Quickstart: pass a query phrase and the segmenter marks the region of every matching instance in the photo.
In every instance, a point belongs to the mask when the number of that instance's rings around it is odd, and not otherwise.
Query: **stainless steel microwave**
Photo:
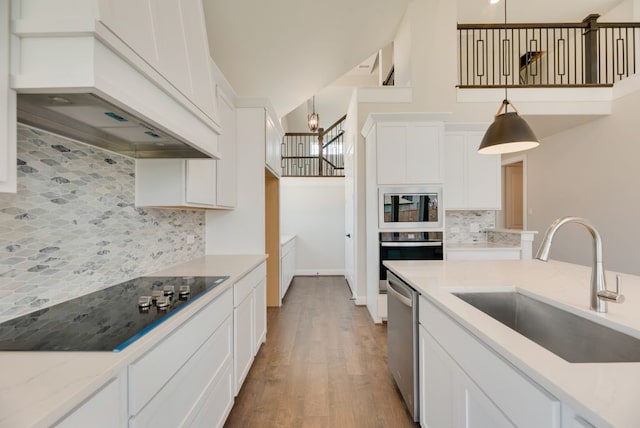
[[[379,226],[380,230],[396,229],[431,230],[443,228],[444,211],[442,200],[442,187],[434,185],[428,186],[404,187],[379,187]]]

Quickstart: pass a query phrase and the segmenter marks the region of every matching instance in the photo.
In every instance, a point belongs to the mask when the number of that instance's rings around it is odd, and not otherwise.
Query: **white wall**
[[[409,15],[406,14],[401,23],[393,43],[394,50],[393,51],[394,75],[394,86],[410,86],[411,82],[411,32]]]
[[[527,153],[528,167],[528,229],[540,231],[534,243],[534,251],[538,248],[543,233],[551,222],[560,216],[573,215],[590,219],[603,238],[605,268],[626,273],[640,274],[640,258],[637,250],[640,240],[638,225],[640,202],[638,195],[638,185],[640,181],[640,147],[637,129],[637,112],[640,105],[640,91],[615,101],[613,115],[583,125],[543,140],[541,146]],[[579,225],[567,225],[555,235],[550,258],[588,265],[592,263],[592,244],[590,235]]]
[[[344,188],[344,178],[297,178],[285,177],[280,179],[280,229],[282,235],[296,235],[296,275],[344,275],[344,217],[345,213]]]
[[[265,249],[265,108],[237,108],[237,207],[233,210],[215,210],[207,211],[206,220],[206,254],[264,254]]]
[[[318,93],[315,98],[315,111],[320,115],[320,127],[326,129],[336,122],[339,118],[346,114],[350,99],[353,91],[353,87],[347,86],[329,86]],[[311,99],[288,114],[283,124],[287,123],[285,128],[287,132],[309,132],[307,121],[307,116],[313,111]]]

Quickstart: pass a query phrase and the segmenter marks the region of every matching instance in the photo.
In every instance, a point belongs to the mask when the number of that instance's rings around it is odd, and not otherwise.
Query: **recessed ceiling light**
[[[501,0],[489,0],[489,3],[492,4],[496,4]]]

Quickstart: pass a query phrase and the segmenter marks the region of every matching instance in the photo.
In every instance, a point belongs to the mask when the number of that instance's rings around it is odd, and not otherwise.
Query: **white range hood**
[[[99,1],[82,3],[86,9],[72,9],[68,6],[77,3],[68,1],[38,2],[38,7],[28,6],[34,2],[24,0],[13,3],[22,5],[12,9],[12,37],[11,86],[17,93],[17,116],[19,122],[135,158],[219,158],[217,139],[222,129],[212,117],[197,106],[174,84],[161,74],[100,21],[100,14],[112,3]],[[202,89],[212,101],[215,97],[215,84]]]

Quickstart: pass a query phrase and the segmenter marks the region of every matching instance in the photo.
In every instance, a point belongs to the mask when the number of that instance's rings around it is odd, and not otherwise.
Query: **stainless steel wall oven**
[[[443,260],[443,251],[442,232],[381,232],[379,235],[379,280],[379,292],[383,294],[387,292],[387,271],[382,262],[388,260]]]

